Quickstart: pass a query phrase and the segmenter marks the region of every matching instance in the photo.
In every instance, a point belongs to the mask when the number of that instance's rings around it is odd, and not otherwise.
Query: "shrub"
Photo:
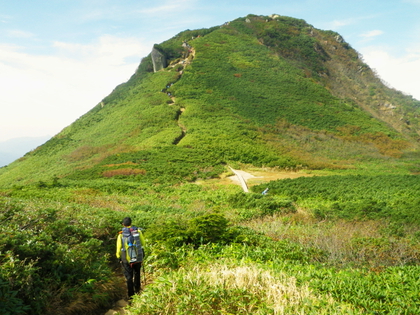
[[[191,241],[196,246],[200,244],[214,243],[222,241],[229,241],[229,239],[224,239],[227,235],[227,230],[229,223],[227,219],[223,215],[217,214],[209,214],[207,215],[200,216],[191,220],[189,225],[188,234]]]
[[[138,175],[142,175],[146,174],[146,171],[142,169],[124,168],[120,168],[122,169],[118,169],[105,171],[102,173],[104,177],[127,176]]]
[[[153,241],[165,243],[171,247],[171,248],[185,244],[190,244],[197,247],[203,244],[212,243],[228,243],[232,241],[238,236],[233,230],[229,230],[229,222],[223,215],[214,213],[212,214],[205,214],[189,220],[170,220],[159,223],[151,227],[149,236]]]
[[[420,216],[418,209],[420,204],[417,194],[420,187],[419,176],[415,175],[381,175],[372,176],[350,175],[302,177],[295,179],[289,179],[273,181],[267,184],[252,187],[253,191],[261,191],[268,187],[271,195],[286,198],[293,200],[298,204],[303,204],[307,207],[313,205],[315,215],[321,218],[374,219],[388,218],[392,221],[417,225],[420,221]]]
[[[53,309],[55,314],[86,313],[108,304],[108,299],[115,294],[116,288],[108,285],[113,282],[108,261],[109,256],[107,242],[102,241],[110,232],[108,228],[116,221],[115,215],[111,216],[104,212],[98,217],[90,207],[88,212],[81,211],[61,210],[39,207],[32,208],[35,198],[23,206],[0,198],[0,205],[4,211],[0,212],[1,231],[0,244],[0,300],[7,297],[7,302],[4,307],[16,305],[16,311],[25,310],[29,314],[51,314]],[[8,291],[4,286],[5,281],[8,286]],[[83,301],[83,304],[78,304],[77,300]],[[55,309],[57,305],[61,305],[59,309]]]
[[[228,200],[232,207],[239,208],[243,219],[249,219],[279,213],[283,214],[288,213],[295,212],[296,210],[293,204],[290,200],[253,193],[245,193],[241,192],[234,195],[231,195]]]
[[[9,282],[4,280],[0,277],[0,313],[3,315],[16,315],[25,314],[30,308],[30,306],[24,304],[17,294],[20,292],[11,290],[11,286]]]

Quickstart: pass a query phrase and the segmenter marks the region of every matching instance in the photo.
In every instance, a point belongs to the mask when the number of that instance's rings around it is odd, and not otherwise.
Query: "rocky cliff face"
[[[151,54],[153,66],[154,73],[166,67],[167,65],[166,57],[160,52],[155,48],[153,48]]]

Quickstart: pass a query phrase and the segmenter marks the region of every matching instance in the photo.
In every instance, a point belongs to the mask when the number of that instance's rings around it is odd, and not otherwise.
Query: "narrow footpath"
[[[171,100],[170,106],[176,105],[176,98],[171,91],[171,87],[177,82],[181,79],[185,69],[191,63],[195,56],[195,49],[188,44],[189,43],[184,42],[185,46],[188,50],[185,53],[182,59],[175,63],[169,65],[168,68],[172,69],[176,67],[182,66],[179,71],[176,81],[167,83],[167,85],[160,91],[166,94]],[[181,134],[173,140],[172,144],[176,145],[185,137],[186,133],[186,127],[180,123],[180,117],[186,108],[180,108],[176,117],[177,123],[181,130]]]
[[[177,66],[182,65],[182,70],[179,71],[179,75],[176,81],[168,83],[165,88],[162,89],[161,92],[166,93],[172,102],[168,106],[172,106],[176,104],[176,99],[170,90],[171,86],[181,79],[184,70],[186,66],[190,64],[194,58],[195,54],[194,48],[188,45],[188,51],[179,62],[167,66],[172,69]],[[113,307],[103,315],[121,315],[126,314],[124,309],[128,304],[127,300],[122,299],[114,303]],[[176,118],[178,125],[181,130],[181,135],[174,139],[173,144],[176,145],[182,140],[186,133],[186,127],[180,123],[180,117],[184,111],[184,108],[180,108],[180,109]]]

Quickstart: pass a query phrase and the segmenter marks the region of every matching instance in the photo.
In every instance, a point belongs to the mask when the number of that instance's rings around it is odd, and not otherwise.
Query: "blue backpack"
[[[143,261],[143,250],[139,235],[140,235],[139,229],[135,226],[131,226],[130,228],[126,227],[122,228],[122,240],[121,257],[122,261],[127,262],[131,264],[140,263]],[[128,244],[127,251],[128,255],[126,255],[126,244]],[[129,261],[127,261],[127,256],[129,257]]]

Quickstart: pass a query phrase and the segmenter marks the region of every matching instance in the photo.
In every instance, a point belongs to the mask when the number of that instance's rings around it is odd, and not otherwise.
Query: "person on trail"
[[[140,274],[141,267],[144,254],[144,248],[145,242],[144,237],[141,231],[136,226],[132,226],[132,222],[130,217],[125,217],[122,222],[123,228],[119,233],[117,238],[116,249],[116,256],[120,263],[126,280],[128,295],[130,300],[134,294],[139,293],[141,289]],[[130,233],[138,233],[137,239],[142,243],[137,247],[140,248],[141,253],[138,253],[140,262],[137,260],[133,262],[133,258],[130,256],[133,246],[132,242],[126,240],[130,239],[124,236],[127,230],[129,234]]]

